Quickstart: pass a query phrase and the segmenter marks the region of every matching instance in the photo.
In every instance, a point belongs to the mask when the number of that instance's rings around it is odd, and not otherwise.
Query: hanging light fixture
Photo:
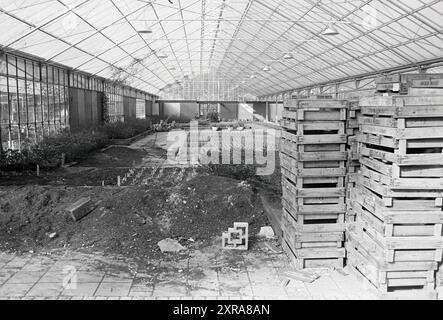
[[[145,22],[144,26],[142,26],[144,27],[136,31],[140,34],[151,34],[153,33],[152,29],[148,24],[148,22]]]
[[[283,59],[288,60],[294,59],[294,55],[290,52],[286,53],[285,53],[283,57]]]
[[[271,71],[271,67],[269,66],[264,66],[262,70],[266,72],[267,72]]]
[[[322,32],[322,35],[327,36],[334,36],[339,35],[339,33],[337,29],[335,27],[334,23],[330,23],[326,29]]]
[[[256,78],[256,75],[253,74],[249,77],[252,79]]]
[[[157,57],[160,59],[164,59],[168,58],[168,55],[164,52],[160,51],[157,53]]]

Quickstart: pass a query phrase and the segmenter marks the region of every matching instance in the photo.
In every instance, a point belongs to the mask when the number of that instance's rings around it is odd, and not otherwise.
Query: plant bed
[[[153,131],[149,129],[150,130],[147,130],[130,138],[120,139],[109,139],[108,142],[108,147],[115,145],[116,146],[126,146],[130,145],[135,142],[153,133]]]

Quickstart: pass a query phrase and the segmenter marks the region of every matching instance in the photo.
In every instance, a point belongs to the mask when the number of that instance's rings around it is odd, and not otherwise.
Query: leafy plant
[[[127,120],[124,122],[119,121],[110,123],[105,123],[99,130],[104,133],[108,139],[127,139],[135,136],[150,129],[150,123],[146,120],[136,119],[138,120]]]
[[[56,167],[60,164],[63,153],[67,162],[75,161],[84,157],[90,152],[106,145],[107,138],[103,133],[96,131],[83,131],[70,134],[69,130],[64,130],[56,134],[46,137],[39,144],[24,143],[21,150],[8,150],[0,156],[0,170],[5,171],[32,169],[38,164],[42,168],[52,168]]]
[[[109,98],[107,94],[105,93],[103,93],[101,103],[102,101],[102,117],[103,123],[108,123],[110,122],[109,111]]]

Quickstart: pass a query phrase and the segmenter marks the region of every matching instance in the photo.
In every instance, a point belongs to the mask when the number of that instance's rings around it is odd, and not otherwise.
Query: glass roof
[[[155,94],[174,83],[211,73],[235,86],[241,86],[254,95],[265,95],[323,82],[428,60],[443,56],[443,0],[296,0],[57,0],[0,0],[0,46],[25,52],[109,79],[124,72],[127,84]],[[339,35],[322,35],[328,25],[337,30]],[[291,53],[294,59],[282,59],[286,53]],[[138,32],[152,30],[150,34]],[[262,71],[266,65],[270,70]]]

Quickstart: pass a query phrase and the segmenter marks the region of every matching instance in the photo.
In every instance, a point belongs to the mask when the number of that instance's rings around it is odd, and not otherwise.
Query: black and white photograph
[[[91,300],[142,301],[148,306],[162,305],[160,318],[283,318],[295,313],[297,303],[341,301],[443,300],[443,0],[0,0],[0,300]]]

